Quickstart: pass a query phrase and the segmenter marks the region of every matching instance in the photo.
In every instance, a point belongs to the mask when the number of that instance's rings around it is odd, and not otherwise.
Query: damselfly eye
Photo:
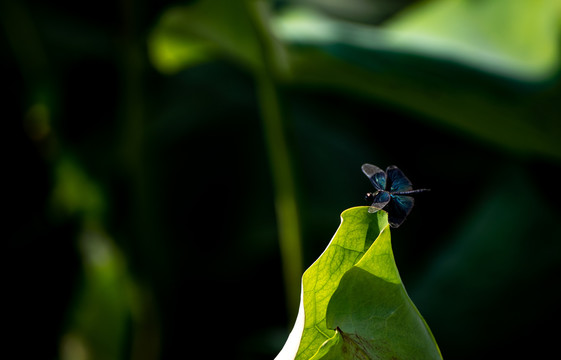
[[[369,203],[373,203],[372,202],[374,199],[374,194],[370,192],[368,192],[365,196],[365,201]]]

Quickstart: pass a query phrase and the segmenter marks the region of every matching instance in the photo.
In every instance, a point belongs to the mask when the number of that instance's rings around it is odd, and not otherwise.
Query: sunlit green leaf
[[[373,51],[382,51],[420,55],[443,60],[450,60],[494,73],[516,78],[535,80],[552,75],[559,66],[559,45],[561,17],[561,3],[557,0],[522,0],[518,1],[502,0],[481,1],[459,0],[435,0],[424,2],[416,6],[410,6],[381,26],[370,26],[339,21],[314,12],[298,9],[286,12],[275,21],[275,29],[280,36],[288,41],[303,44],[343,44]]]
[[[386,28],[404,36],[397,36],[396,41],[402,39],[404,46],[413,50],[426,51],[446,58],[450,58],[484,68],[496,73],[525,77],[536,77],[547,76],[556,70],[559,63],[561,4],[558,0],[502,0],[482,1],[460,0],[433,0],[419,6],[410,8],[389,22]]]
[[[556,100],[549,97],[547,83],[560,67],[561,4],[558,0],[524,1],[495,0],[475,2],[466,0],[446,1],[434,0],[409,7],[380,27],[361,25],[339,21],[307,11],[289,11],[277,16],[271,24],[277,36],[286,43],[296,45],[288,48],[288,57],[280,61],[288,67],[289,80],[294,83],[348,90],[360,95],[370,97],[422,115],[420,119],[460,131],[514,152],[561,158],[561,123],[556,120]],[[216,56],[225,55],[254,71],[262,66],[260,51],[275,45],[260,42],[258,32],[267,30],[253,28],[245,1],[203,0],[187,6],[174,8],[166,12],[150,37],[149,48],[153,63],[161,72],[170,73]]]
[[[398,273],[391,248],[390,231],[386,213],[382,211],[374,215],[369,214],[366,207],[355,207],[342,212],[342,223],[328,247],[320,257],[305,273],[302,280],[303,296],[299,319],[285,347],[277,359],[391,359],[395,358],[440,359],[440,352],[428,327],[406,293]],[[300,341],[296,355],[288,350],[296,341]],[[295,335],[301,331],[300,339]]]
[[[291,58],[292,82],[347,91],[391,104],[399,108],[420,114],[419,120],[439,124],[489,142],[500,147],[522,154],[537,154],[547,157],[561,158],[561,123],[556,120],[558,112],[547,82],[559,68],[560,10],[558,1],[492,1],[472,2],[458,0],[425,2],[401,15],[384,27],[367,26],[338,21],[310,12],[295,11],[285,13],[277,18],[273,27],[280,37],[294,45],[290,48]]]
[[[258,67],[260,62],[258,41],[244,0],[200,0],[188,5],[171,8],[164,13],[150,36],[148,45],[152,63],[161,71],[165,73],[171,73],[217,56],[227,56],[249,68]]]

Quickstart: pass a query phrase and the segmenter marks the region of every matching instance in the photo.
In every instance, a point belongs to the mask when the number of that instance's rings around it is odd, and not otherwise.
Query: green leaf
[[[523,155],[537,155],[561,160],[561,124],[558,120],[559,91],[550,87],[561,67],[561,3],[557,0],[492,0],[487,1],[445,0],[424,1],[406,9],[380,27],[338,21],[312,12],[288,11],[273,18],[261,16],[267,24],[256,25],[244,0],[200,0],[187,6],[172,8],[165,12],[149,38],[148,46],[152,63],[163,73],[173,73],[185,67],[219,56],[226,56],[254,73],[263,68],[262,50],[283,48],[272,56],[285,80],[294,84],[350,91],[419,114],[418,119],[471,135],[507,150]],[[268,35],[266,42],[259,35],[268,32],[269,25],[283,42],[282,47]],[[260,12],[264,2],[250,1],[251,8]]]
[[[560,68],[561,1],[538,1],[469,1],[457,0],[453,1],[427,1],[407,10],[383,27],[368,26],[333,20],[315,13],[296,10],[284,13],[277,17],[273,25],[276,34],[290,45],[291,81],[298,84],[347,91],[418,114],[417,119],[468,134],[510,151],[525,155],[532,154],[561,159],[561,123],[557,120],[559,91],[551,92],[551,84]]]
[[[344,44],[368,50],[420,55],[436,59],[450,60],[487,71],[510,77],[533,80],[554,76],[559,66],[561,3],[557,0],[494,0],[484,1],[460,0],[433,0],[409,7],[380,26],[371,26],[341,21],[309,11],[296,8],[286,12],[276,19],[275,28],[280,37],[292,43],[315,45]]]
[[[366,211],[367,207],[355,207],[342,212],[342,222],[330,244],[321,256],[304,274],[302,281],[303,292],[299,317],[286,345],[276,359],[410,359],[441,359],[440,352],[428,327],[406,293],[396,267],[391,246],[390,231],[385,211],[381,211],[373,215]]]
[[[260,46],[257,32],[253,25],[244,0],[199,0],[192,4],[170,8],[162,16],[149,37],[148,46],[151,61],[158,70],[164,73],[173,73],[185,68],[218,56],[225,56],[251,69],[259,68],[261,64]]]
[[[532,78],[552,75],[557,69],[559,61],[559,34],[561,15],[561,3],[557,0],[497,0],[483,1],[459,0],[434,0],[417,7],[412,7],[386,25],[389,30],[406,35],[404,41],[411,50],[417,49],[460,61],[495,72],[516,76]]]
[[[123,256],[110,237],[98,225],[87,225],[82,231],[79,242],[82,257],[83,275],[81,286],[76,290],[74,303],[68,314],[67,327],[61,341],[61,359],[76,359],[80,358],[114,360],[122,359],[127,351],[126,347],[131,321],[135,307],[140,305],[137,289],[130,274],[127,270]]]

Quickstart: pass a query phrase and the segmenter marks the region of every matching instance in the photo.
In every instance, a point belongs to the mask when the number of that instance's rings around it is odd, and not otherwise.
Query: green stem
[[[282,58],[276,43],[270,34],[267,24],[268,17],[266,8],[268,4],[264,1],[248,0],[248,7],[253,19],[260,40],[263,68],[257,71],[258,94],[265,140],[267,147],[275,194],[275,204],[280,246],[284,277],[288,312],[291,319],[296,317],[299,303],[300,291],[300,281],[302,274],[301,230],[296,197],[296,188],[289,148],[288,148],[278,84],[275,77],[275,72],[278,65],[276,61]]]
[[[154,299],[155,293],[155,285],[151,279],[167,278],[166,257],[159,242],[155,241],[158,237],[158,223],[152,211],[151,178],[146,163],[148,132],[146,131],[145,80],[147,60],[143,37],[139,25],[144,17],[141,10],[143,2],[128,0],[122,0],[123,22],[122,43],[120,57],[122,61],[122,138],[121,142],[122,162],[126,179],[130,185],[131,208],[128,215],[130,230],[127,237],[122,240],[132,260],[136,260],[136,277],[133,284],[135,292],[135,307],[132,320],[130,359],[158,359],[160,350],[161,330],[160,315]]]

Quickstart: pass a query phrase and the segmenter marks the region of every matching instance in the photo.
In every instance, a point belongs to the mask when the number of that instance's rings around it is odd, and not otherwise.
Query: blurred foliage
[[[169,73],[208,59],[212,54],[216,55],[224,53],[250,67],[260,66],[260,52],[258,40],[244,1],[213,0],[208,1],[199,1],[186,7],[176,7],[165,12],[150,37],[149,46],[150,54],[153,62],[160,71]]]
[[[279,109],[297,205],[305,268],[318,257],[338,225],[341,210],[360,204],[370,185],[359,170],[362,163],[400,166],[418,188],[432,188],[431,194],[420,197],[406,223],[392,234],[395,254],[405,286],[434,333],[445,358],[546,357],[555,351],[556,332],[550,326],[561,319],[557,306],[561,293],[555,285],[560,269],[559,234],[561,165],[560,62],[561,0],[452,0],[398,1],[366,0],[344,3],[327,0],[273,1],[269,12],[265,1],[204,0],[180,2],[121,1],[87,5],[59,1],[1,0],[0,65],[4,90],[2,100],[5,123],[7,237],[8,351],[20,357],[104,359],[115,358],[151,359],[184,356],[188,344],[213,350],[212,358],[269,359],[279,351],[294,320],[287,310],[298,304],[287,303],[274,202],[279,199],[270,140],[266,134],[264,84],[268,84]]]

